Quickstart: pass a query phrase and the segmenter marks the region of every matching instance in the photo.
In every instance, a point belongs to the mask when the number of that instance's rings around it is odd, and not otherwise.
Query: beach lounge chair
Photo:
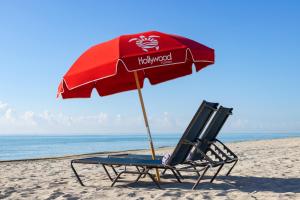
[[[175,171],[176,169],[175,165],[182,164],[185,160],[193,146],[218,106],[218,104],[204,101],[203,102],[196,113],[170,157],[166,164],[162,164],[162,161],[158,159],[154,160],[150,159],[126,158],[114,157],[94,157],[90,158],[76,159],[71,161],[71,167],[76,177],[81,185],[84,186],[84,185],[77,172],[74,167],[74,163],[83,164],[98,164],[102,165],[107,175],[112,182],[111,186],[113,186],[119,179],[122,174],[137,174],[138,176],[136,180],[137,182],[141,177],[143,175],[148,175],[156,185],[160,188],[160,186],[153,176],[149,171],[152,169],[167,169],[171,170],[177,181],[181,182],[178,176]],[[124,170],[118,173],[116,173],[116,177],[114,178],[108,173],[107,166],[125,166]],[[201,179],[210,166],[208,165],[201,169],[191,169],[188,171],[196,171],[198,172],[203,171],[203,175],[199,177]],[[137,168],[137,170],[128,170],[127,166],[133,166]],[[140,167],[143,170],[139,170]]]
[[[237,162],[238,158],[227,146],[220,141],[216,139],[216,138],[227,119],[230,114],[231,116],[233,108],[220,107],[215,114],[202,135],[197,139],[196,143],[194,142],[194,146],[191,151],[186,160],[183,164],[187,165],[181,168],[176,168],[176,172],[181,176],[180,172],[192,167],[195,169],[197,167],[204,167],[209,164],[211,168],[219,167],[217,171],[211,179],[210,182],[213,182],[224,165],[222,164],[232,163],[234,162],[233,166],[229,170],[226,175],[228,176],[230,172],[233,168]],[[142,159],[149,159],[152,157],[149,155],[125,154],[120,154],[118,155],[111,155],[114,157],[122,157]],[[208,151],[218,154],[218,159],[222,158],[223,162],[217,162],[210,160],[210,156],[206,157]],[[162,159],[164,156],[160,156],[155,159]],[[168,170],[169,169],[164,169],[163,174]],[[201,175],[196,171],[199,177]],[[197,186],[198,184],[194,185]]]
[[[206,158],[207,151],[213,151],[218,154],[221,159],[222,159],[224,164],[219,166],[219,168],[212,178],[210,182],[213,182],[216,177],[224,165],[225,164],[234,163],[226,174],[228,176],[236,164],[238,160],[238,158],[226,145],[216,138],[227,119],[232,113],[233,108],[226,108],[221,106],[215,114],[208,126],[198,140],[196,145],[194,146],[189,155],[186,162],[194,166],[199,166],[201,167],[206,164],[208,157]],[[213,162],[207,164],[214,164]]]

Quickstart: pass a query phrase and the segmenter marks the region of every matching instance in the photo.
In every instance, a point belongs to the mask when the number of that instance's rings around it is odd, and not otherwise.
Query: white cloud
[[[19,134],[26,133],[35,134],[33,133],[44,134],[52,134],[61,133],[65,134],[74,133],[82,134],[97,133],[129,133],[146,132],[143,117],[137,113],[135,117],[131,114],[122,114],[110,115],[107,113],[101,112],[95,115],[73,116],[63,113],[54,113],[47,110],[37,113],[29,110],[24,112],[18,112],[6,103],[0,102],[0,134],[7,134],[14,133]],[[149,118],[150,127],[153,132],[177,132],[182,129],[178,122],[179,120],[173,119],[167,111],[164,112]]]
[[[120,133],[142,133],[146,132],[143,116],[139,113],[134,114],[132,113],[120,113],[114,115],[102,112],[92,115],[72,115],[60,112],[61,113],[56,113],[46,110],[39,112],[34,112],[29,110],[24,112],[19,112],[8,104],[0,101],[0,134],[36,134],[97,134]],[[268,118],[264,119],[251,119],[239,118],[239,116],[231,116],[222,130],[224,132],[287,132],[293,130],[300,130],[300,120],[288,121],[289,120],[272,121]],[[162,132],[168,133],[179,132],[183,132],[187,126],[190,120],[189,117],[177,116],[167,111],[166,111],[153,115],[149,115],[149,122],[151,131],[155,133]]]
[[[3,110],[5,110],[8,105],[9,104],[4,103],[0,101],[0,111]]]
[[[96,117],[98,118],[98,122],[101,124],[105,124],[107,122],[108,116],[106,113],[101,113]]]
[[[32,124],[32,126],[36,126],[37,124],[37,123],[34,118],[35,118],[35,116],[34,112],[30,111],[26,111],[25,113],[21,115],[21,119],[25,121],[24,122],[28,123],[31,127]]]
[[[10,122],[14,122],[15,120],[14,116],[13,115],[13,110],[10,108],[9,108],[5,111],[4,118],[4,119]]]
[[[233,116],[231,117],[230,117],[227,123],[225,123],[224,127],[222,130],[225,132],[235,132],[239,133],[244,132],[264,132],[277,133],[296,132],[300,130],[300,122],[299,120],[295,120],[287,121],[289,119],[281,118],[276,119],[272,118],[262,118],[258,119],[254,118],[240,118],[237,116]]]

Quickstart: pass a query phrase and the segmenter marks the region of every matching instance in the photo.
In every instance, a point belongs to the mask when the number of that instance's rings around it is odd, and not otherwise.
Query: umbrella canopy
[[[144,79],[148,78],[151,84],[156,84],[187,75],[192,73],[192,65],[195,64],[196,72],[209,65],[214,63],[214,50],[190,39],[182,37],[177,35],[167,34],[155,31],[120,36],[111,40],[92,47],[80,56],[65,75],[59,86],[57,96],[61,95],[64,98],[89,98],[95,87],[100,96],[104,96],[131,90],[138,89],[138,92],[148,136],[152,158],[155,159],[155,153],[144,103],[142,96],[141,89],[144,83]],[[159,177],[158,169],[156,170],[158,181]]]
[[[137,89],[137,85],[133,73],[135,70],[137,72],[139,84],[141,88],[143,87],[144,79],[148,78],[151,84],[156,84],[187,75],[192,74],[192,64],[194,63],[197,71],[209,65],[214,63],[214,50],[190,39],[182,37],[177,35],[167,34],[155,31],[127,35],[123,35],[109,41],[93,46],[81,55],[65,75],[59,86],[58,92],[58,96],[60,95],[64,98],[89,98],[93,89],[96,88],[100,96],[104,96],[125,91]]]

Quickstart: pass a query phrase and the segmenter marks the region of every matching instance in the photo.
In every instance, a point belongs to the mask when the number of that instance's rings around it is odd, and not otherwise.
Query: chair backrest
[[[212,141],[213,143],[227,119],[230,114],[231,116],[233,108],[228,108],[221,106],[220,107],[215,114],[208,126],[200,137],[200,141],[198,143],[196,147],[191,150],[190,155],[186,158],[189,160],[199,160],[203,159],[203,156],[199,153],[197,151],[198,149],[204,153],[206,153],[208,150]]]
[[[183,163],[188,155],[193,146],[189,144],[186,143],[190,142],[194,142],[198,139],[200,135],[203,130],[218,106],[218,103],[213,103],[205,101],[203,101],[187,128],[179,141],[172,154],[166,164],[172,166],[178,164]]]

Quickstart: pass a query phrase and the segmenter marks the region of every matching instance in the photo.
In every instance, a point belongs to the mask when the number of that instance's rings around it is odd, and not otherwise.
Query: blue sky
[[[224,128],[224,132],[232,133],[249,132],[300,132],[300,95],[299,91],[300,81],[300,36],[300,5],[299,1],[145,1],[25,1],[1,0],[0,8],[0,134],[28,134],[141,133],[145,132],[141,111],[136,91],[123,93],[106,97],[99,97],[95,94],[91,99],[62,100],[55,97],[58,84],[64,74],[80,54],[92,45],[108,40],[122,34],[141,32],[151,30],[177,34],[193,39],[215,49],[216,55],[216,63],[198,73],[155,86],[146,85],[143,92],[152,131],[156,133],[170,133],[183,131],[199,105],[203,99],[220,103],[234,108],[234,114]]]

